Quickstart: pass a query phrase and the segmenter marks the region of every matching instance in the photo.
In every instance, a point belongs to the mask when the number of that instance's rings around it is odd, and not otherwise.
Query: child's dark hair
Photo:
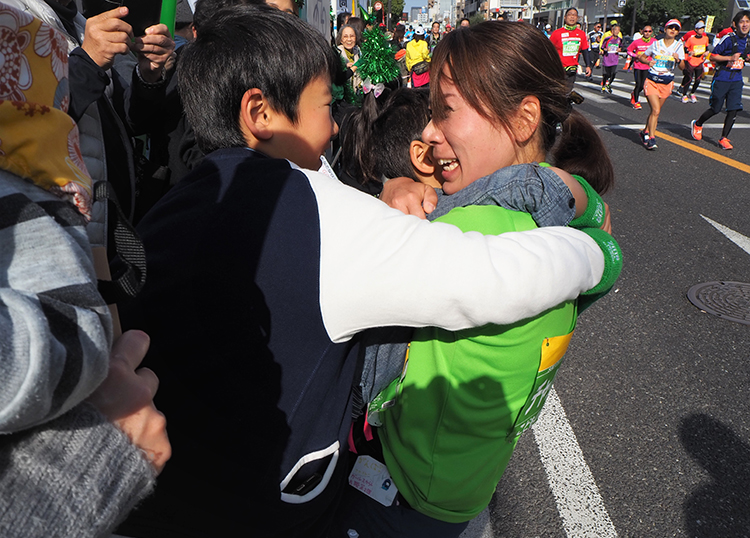
[[[211,17],[222,9],[237,5],[264,5],[266,0],[197,0],[193,17],[193,24],[197,33],[202,25]]]
[[[421,139],[421,133],[429,121],[429,94],[427,89],[400,88],[391,93],[379,108],[373,93],[368,94],[361,109],[353,114],[348,121],[342,142],[342,164],[345,171],[363,185],[372,182],[381,182],[382,178],[409,177],[416,180],[408,149],[412,141]]]
[[[298,106],[301,93],[310,82],[319,77],[335,79],[341,67],[338,55],[326,42],[321,33],[299,19],[269,6],[237,5],[223,9],[206,20],[199,30],[195,41],[187,45],[178,63],[180,93],[188,121],[192,124],[199,147],[206,154],[217,149],[229,147],[243,147],[247,145],[239,122],[241,102],[246,90],[259,88],[274,109],[282,113],[295,124],[298,118]]]
[[[569,94],[565,85],[565,73],[555,48],[545,36],[530,25],[522,22],[492,21],[473,26],[460,32],[450,32],[439,42],[433,54],[431,70],[431,106],[434,121],[439,122],[447,116],[448,109],[445,98],[439,90],[442,79],[447,76],[470,106],[488,120],[513,132],[511,118],[526,96],[538,97],[541,107],[541,119],[538,131],[543,149],[550,155],[553,164],[571,173],[581,175],[600,193],[606,192],[614,183],[614,170],[606,150],[595,128],[579,113],[572,109],[572,103],[578,96]]]

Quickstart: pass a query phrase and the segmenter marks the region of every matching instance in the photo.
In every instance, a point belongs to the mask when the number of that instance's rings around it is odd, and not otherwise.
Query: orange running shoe
[[[696,123],[696,119],[691,122],[691,134],[694,139],[699,141],[702,140],[702,126],[698,126]]]
[[[719,139],[718,144],[722,149],[727,150],[732,150],[733,148],[728,138],[724,137]]]

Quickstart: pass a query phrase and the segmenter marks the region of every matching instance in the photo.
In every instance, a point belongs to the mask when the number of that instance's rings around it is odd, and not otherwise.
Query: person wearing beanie
[[[178,50],[182,46],[193,40],[193,13],[188,0],[178,0],[176,6],[175,24],[174,31],[175,50]]]

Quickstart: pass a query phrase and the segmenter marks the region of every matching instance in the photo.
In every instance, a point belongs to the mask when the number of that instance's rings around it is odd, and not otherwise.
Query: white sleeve
[[[316,172],[305,171],[316,196],[320,217],[321,252],[320,265],[320,303],[324,323],[332,342],[344,342],[361,330],[379,326],[435,326],[456,330],[492,323],[508,324],[537,314],[594,287],[601,280],[604,264],[603,254],[596,243],[583,233],[569,228],[553,227],[488,237],[476,232],[463,233],[456,227],[405,215],[378,200]]]

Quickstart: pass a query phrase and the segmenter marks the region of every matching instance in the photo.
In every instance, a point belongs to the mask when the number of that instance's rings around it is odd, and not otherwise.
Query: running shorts
[[[718,114],[721,110],[726,99],[726,110],[731,111],[735,110],[739,111],[743,110],[742,97],[743,82],[741,78],[740,79],[731,81],[713,80],[711,87],[711,94],[709,100],[709,105],[714,113]]]
[[[661,83],[657,83],[652,80],[647,78],[644,85],[644,92],[647,97],[652,96],[656,96],[662,99],[666,99],[671,95],[673,87],[673,81],[666,84]]]

